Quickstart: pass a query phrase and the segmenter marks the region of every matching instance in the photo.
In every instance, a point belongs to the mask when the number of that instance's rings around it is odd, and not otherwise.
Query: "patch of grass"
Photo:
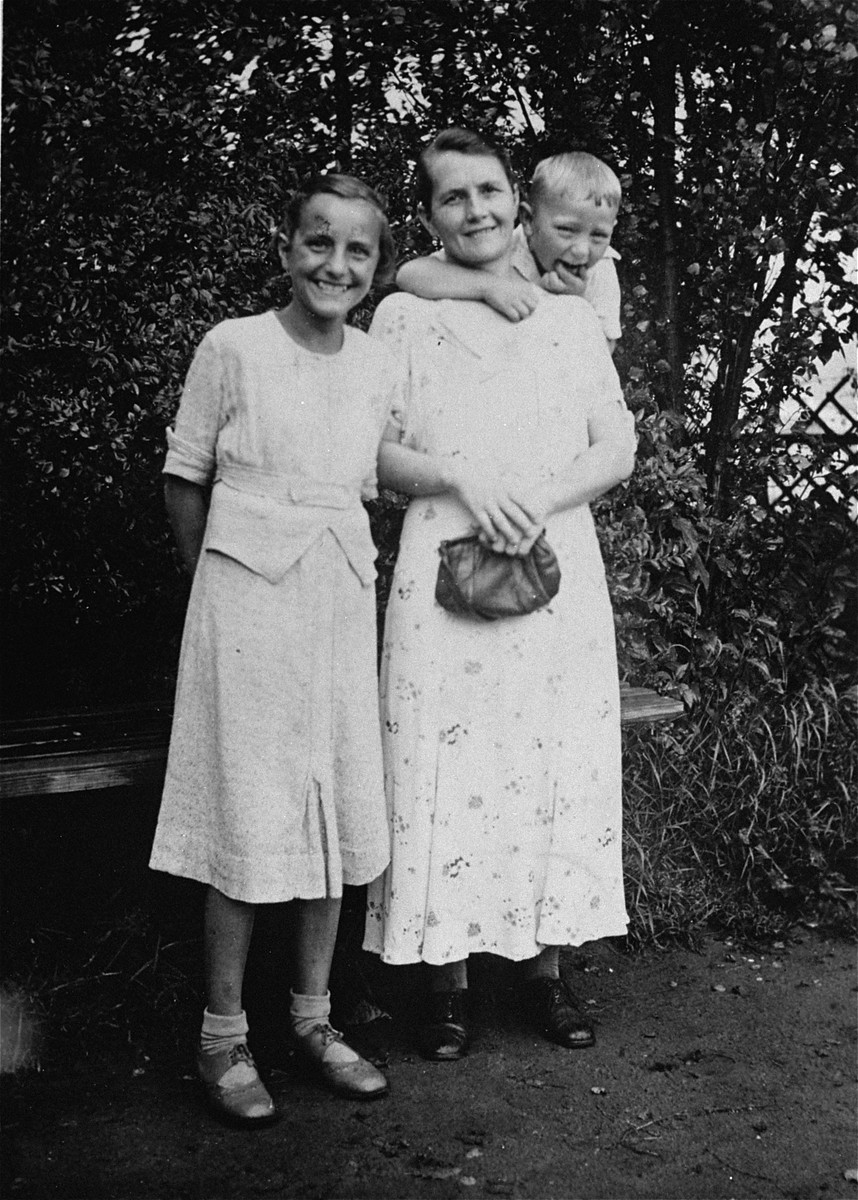
[[[83,930],[66,930],[42,927],[30,933],[25,954],[18,953],[16,963],[6,963],[3,991],[14,998],[14,1013],[35,1031],[32,1054],[16,1064],[16,1070],[40,1066],[42,1062],[84,1058],[104,1040],[124,1042],[132,1058],[144,1058],[150,1041],[164,1039],[177,1049],[188,1037],[186,1022],[199,1019],[198,948],[192,942],[169,941],[156,929],[151,914],[135,907],[103,924]],[[4,1003],[3,1053],[6,1057],[6,1007]]]
[[[673,726],[628,732],[626,740],[625,791],[626,877],[634,943],[660,943],[692,937],[707,926],[755,936],[775,934],[798,919],[807,919],[844,932],[855,928],[858,815],[853,801],[858,765],[856,750],[856,699],[854,689],[839,693],[829,682],[803,688],[793,697],[749,690],[726,705],[698,710]]]

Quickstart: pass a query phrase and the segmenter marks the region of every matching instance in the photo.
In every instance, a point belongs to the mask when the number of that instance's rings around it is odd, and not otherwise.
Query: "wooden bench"
[[[85,710],[0,723],[0,796],[8,798],[68,793],[159,782],[163,779],[172,717],[171,703],[150,703],[103,710]],[[670,721],[684,714],[683,703],[643,688],[624,687],[621,692],[622,725]]]
[[[149,703],[102,710],[98,709],[59,713],[0,723],[0,797],[14,797],[65,793],[136,785],[163,779],[172,718],[172,704]]]

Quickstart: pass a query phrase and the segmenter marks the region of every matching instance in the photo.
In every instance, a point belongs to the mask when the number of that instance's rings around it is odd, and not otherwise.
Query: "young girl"
[[[387,1078],[350,1048],[330,1023],[329,974],[344,884],[363,885],[383,872],[389,857],[378,723],[373,545],[361,497],[374,495],[377,447],[392,404],[397,369],[386,348],[345,323],[348,314],[393,267],[394,248],[381,200],[367,185],[346,175],[317,176],[291,203],[276,236],[279,258],[291,278],[292,298],[285,310],[221,322],[205,336],[190,367],[174,429],[168,432],[165,497],[180,553],[193,581],[183,639],[165,787],[150,866],[204,882],[207,886],[204,930],[207,996],[197,1066],[210,1103],[220,1115],[244,1124],[265,1124],[278,1115],[248,1050],[242,986],[256,904],[295,900],[298,909],[291,1019],[297,1050],[335,1091],[353,1098],[375,1098],[387,1091]]]

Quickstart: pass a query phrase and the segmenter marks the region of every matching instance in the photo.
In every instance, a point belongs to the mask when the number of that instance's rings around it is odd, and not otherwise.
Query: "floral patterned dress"
[[[551,516],[545,530],[563,571],[559,594],[546,609],[527,616],[490,622],[448,613],[434,601],[439,542],[472,531],[470,515],[454,497],[447,495],[413,499],[407,511],[386,620],[381,677],[382,740],[393,857],[384,877],[370,887],[364,947],[393,964],[450,962],[481,951],[523,961],[550,945],[576,944],[626,932],[621,847],[620,707],[613,621],[593,520],[587,505]],[[484,458],[532,482],[556,476],[589,445],[588,416],[600,406],[626,406],[597,318],[584,300],[546,295],[530,319],[514,326],[482,304],[395,295],[381,302],[370,332],[393,347],[408,369],[407,397],[396,418],[401,441],[423,452]],[[623,423],[633,441],[633,421],[628,413]]]

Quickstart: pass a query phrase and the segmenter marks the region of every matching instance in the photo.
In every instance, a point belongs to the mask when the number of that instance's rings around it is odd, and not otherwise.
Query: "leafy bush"
[[[697,698],[691,683],[694,652],[710,576],[704,561],[713,527],[705,481],[696,464],[694,450],[685,443],[682,420],[672,411],[659,411],[645,385],[633,384],[627,391],[627,402],[636,415],[638,454],[635,471],[630,481],[593,505],[615,612],[620,662],[623,675],[634,683],[679,695],[690,704]]]
[[[630,681],[683,697],[689,711],[673,726],[626,732],[626,849],[633,938],[640,940],[685,936],[711,922],[749,932],[819,909],[831,920],[846,921],[855,913],[856,784],[855,689],[856,542],[854,526],[840,506],[810,502],[783,509],[764,507],[751,495],[739,497],[726,518],[716,519],[694,447],[680,418],[655,408],[645,387],[635,384],[626,397],[637,414],[639,461],[633,479],[595,506],[615,610],[621,673]],[[758,476],[780,452],[776,441],[759,436],[751,449]]]

